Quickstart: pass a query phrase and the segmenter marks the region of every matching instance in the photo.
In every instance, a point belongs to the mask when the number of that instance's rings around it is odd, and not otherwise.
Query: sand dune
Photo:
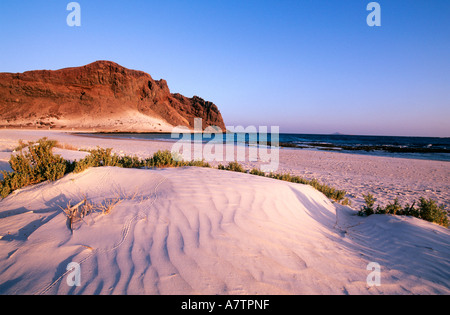
[[[238,173],[200,168],[145,170],[104,167],[68,175],[55,183],[44,183],[18,191],[0,202],[0,294],[383,294],[450,294],[450,233],[448,229],[413,218],[385,216],[357,217],[354,210],[333,203],[311,187]],[[81,200],[84,194],[95,204],[116,196],[124,200],[108,215],[95,214],[76,225],[71,233],[61,208],[71,200],[73,204]],[[381,264],[381,286],[369,287],[366,281],[369,271],[365,270],[370,261]],[[81,265],[81,286],[68,286],[66,267],[72,261]]]

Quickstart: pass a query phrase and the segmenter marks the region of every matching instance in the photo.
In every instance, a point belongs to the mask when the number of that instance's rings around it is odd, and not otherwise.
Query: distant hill
[[[0,73],[0,127],[52,128],[63,129],[107,131],[150,132],[170,131],[175,126],[183,125],[193,129],[194,118],[198,117],[203,119],[203,128],[212,125],[217,126],[225,131],[225,126],[220,112],[216,105],[197,96],[189,98],[177,93],[171,93],[165,80],[153,80],[151,76],[145,72],[127,69],[111,61],[98,61],[85,66],[55,70],[40,70],[21,73]]]

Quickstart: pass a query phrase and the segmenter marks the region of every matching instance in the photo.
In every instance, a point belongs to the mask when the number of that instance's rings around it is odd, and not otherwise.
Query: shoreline
[[[420,197],[432,198],[450,210],[450,185],[447,180],[450,176],[450,171],[447,161],[412,159],[326,151],[314,150],[300,150],[288,148],[279,148],[279,164],[277,173],[288,173],[295,176],[300,176],[309,180],[316,179],[320,182],[347,192],[347,196],[351,202],[351,208],[358,210],[364,203],[363,194],[370,193],[374,195],[378,203],[384,205],[398,197],[401,203],[412,203]],[[0,165],[5,166],[9,160],[11,152],[5,152],[6,148],[12,149],[16,146],[19,139],[27,141],[34,141],[44,137],[56,140],[63,144],[69,144],[79,149],[90,150],[99,147],[113,149],[113,153],[147,158],[160,150],[171,150],[174,143],[170,141],[130,139],[83,136],[73,132],[49,131],[37,131],[0,130]],[[250,162],[247,158],[246,161],[237,161],[247,169],[261,168],[261,161]],[[210,165],[228,164],[228,162],[211,161]],[[236,152],[236,145],[230,148]]]
[[[285,149],[307,150],[329,152],[345,154],[366,155],[370,156],[418,160],[426,160],[433,161],[450,162],[449,157],[444,158],[427,156],[427,154],[450,154],[450,149],[414,148],[392,147],[388,145],[362,145],[358,146],[340,145],[327,143],[307,142],[298,144],[280,141],[278,147]],[[52,128],[48,130],[42,128],[38,129],[28,128],[7,128],[3,126],[0,131],[5,130],[27,132],[35,132],[66,133],[80,136],[93,137],[100,136],[97,138],[124,140],[155,141],[159,141],[172,143],[178,140],[170,141],[166,139],[128,139],[120,137],[112,137],[106,135],[125,134],[126,135],[171,135],[171,132],[165,131],[120,131],[116,130],[112,131],[95,131],[88,129],[73,130]],[[318,134],[318,136],[345,136],[372,137],[413,138],[450,139],[450,137],[434,137],[402,136],[376,136],[368,135]],[[300,135],[302,134],[280,133],[283,135]],[[420,154],[424,156],[407,156],[410,154]],[[191,130],[187,133],[196,134],[196,130]],[[314,136],[317,134],[305,134]],[[270,145],[270,140],[266,142]],[[101,135],[107,136],[102,138]],[[226,133],[229,133],[227,129]]]
[[[370,146],[353,147],[344,145],[341,146],[332,144],[321,144],[311,143],[298,145],[293,143],[279,142],[278,148],[283,149],[308,150],[313,151],[322,151],[346,154],[366,155],[371,156],[420,160],[425,160],[446,162],[450,162],[449,159],[438,157],[431,158],[428,154],[446,154],[450,153],[450,150],[444,149],[407,148],[391,148],[387,146],[374,145]],[[89,137],[96,137],[106,139],[131,140],[148,141],[159,141],[172,143],[178,141],[178,139],[168,140],[170,139],[154,139],[117,137],[113,136],[116,134],[133,135],[169,135],[172,133],[162,132],[158,133],[150,132],[98,132],[86,133],[83,132],[74,134]],[[418,156],[407,156],[410,154],[421,154]],[[203,139],[203,144],[210,142]],[[267,141],[267,146],[270,146],[270,141]],[[244,146],[249,146],[246,142]],[[104,137],[101,135],[107,135]]]

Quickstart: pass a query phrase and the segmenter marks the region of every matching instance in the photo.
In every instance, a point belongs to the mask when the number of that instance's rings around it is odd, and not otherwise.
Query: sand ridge
[[[370,294],[389,293],[406,294],[449,293],[448,270],[450,253],[447,245],[450,238],[449,230],[417,219],[382,216],[366,219],[355,216],[353,210],[333,203],[311,187],[238,173],[193,167],[176,169],[144,170],[104,167],[69,175],[54,183],[46,183],[24,189],[2,201],[0,235],[5,235],[0,250],[0,293],[5,294],[27,293],[32,294]],[[64,215],[58,207],[84,193],[96,203],[113,193],[121,193],[124,199],[110,215],[88,218],[71,233],[67,228]],[[368,288],[366,265],[377,260],[383,267],[383,286]],[[66,282],[66,265],[72,261],[81,263],[81,287],[69,287]],[[425,262],[429,267],[417,268]],[[399,264],[404,259],[408,264]]]

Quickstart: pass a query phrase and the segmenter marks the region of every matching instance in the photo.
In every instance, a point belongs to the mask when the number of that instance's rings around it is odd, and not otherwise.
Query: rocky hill
[[[174,126],[186,126],[193,129],[195,117],[203,118],[203,128],[211,125],[220,127],[225,132],[225,126],[221,115],[216,105],[197,96],[190,98],[176,93],[172,94],[165,80],[154,80],[148,73],[128,69],[109,61],[98,61],[85,66],[51,71],[47,70],[30,71],[22,73],[0,73],[0,127],[6,127],[71,129],[76,130],[152,132],[170,132]]]

